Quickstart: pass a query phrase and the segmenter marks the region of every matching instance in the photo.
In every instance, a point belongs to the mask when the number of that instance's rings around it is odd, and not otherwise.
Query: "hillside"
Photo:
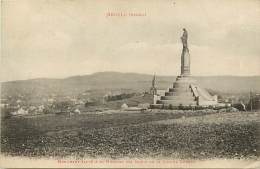
[[[76,94],[81,93],[87,90],[95,90],[116,89],[114,90],[123,89],[130,89],[134,91],[148,91],[151,85],[151,82],[153,75],[130,73],[108,72],[102,72],[89,75],[79,76],[74,76],[62,79],[47,79],[49,78],[22,80],[18,81],[4,82],[2,84],[2,95],[11,95],[17,93],[29,93],[39,95],[51,93],[66,94]],[[214,91],[230,93],[247,93],[251,90],[258,92],[260,92],[260,76],[253,76],[249,77],[243,76],[201,76],[199,77],[194,77],[201,86]],[[156,80],[156,84],[158,88],[165,89],[171,86],[175,80],[176,76],[157,76]]]
[[[232,158],[245,159],[249,160],[259,158],[258,146],[259,113],[250,112],[220,113],[212,113],[205,115],[196,115],[192,112],[175,111],[162,113],[156,110],[142,113],[134,112],[123,112],[90,114],[86,113],[72,116],[62,115],[51,115],[32,117],[16,117],[3,120],[1,130],[1,153],[5,155],[31,157],[42,157],[46,158],[51,157],[55,159],[60,157],[73,159],[90,158],[111,158],[115,159],[124,157],[127,158],[143,158],[147,157],[152,158],[187,159]]]

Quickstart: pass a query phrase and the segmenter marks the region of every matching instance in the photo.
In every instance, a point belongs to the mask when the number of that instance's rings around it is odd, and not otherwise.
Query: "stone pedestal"
[[[164,96],[161,96],[161,99],[157,101],[157,104],[161,104],[169,106],[169,105],[176,106],[181,106],[179,105],[187,106],[191,105],[193,106],[197,105],[196,97],[194,95],[190,86],[190,85],[195,83],[195,81],[191,78],[188,76],[178,76],[176,79],[176,81],[170,89],[166,92]]]
[[[190,58],[189,49],[187,47],[183,47],[182,53],[181,56],[181,76],[189,76],[190,74]]]
[[[208,106],[213,105],[213,106],[218,104],[217,100],[217,96],[212,96],[204,89],[200,87],[199,86],[193,78],[189,76],[178,76],[172,87],[168,89],[168,91],[156,101],[156,104],[160,105],[177,107],[178,106]]]

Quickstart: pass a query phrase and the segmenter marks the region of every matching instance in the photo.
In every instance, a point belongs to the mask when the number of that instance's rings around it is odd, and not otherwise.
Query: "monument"
[[[216,94],[215,96],[210,95],[205,89],[201,88],[198,84],[192,77],[190,73],[190,56],[188,44],[188,33],[186,29],[184,27],[183,32],[183,34],[181,38],[181,39],[183,46],[181,56],[181,73],[178,77],[177,75],[176,81],[172,84],[174,85],[168,89],[164,94],[158,97],[158,95],[153,98],[157,98],[152,106],[153,107],[158,108],[172,106],[170,107],[187,106],[213,106],[218,104],[217,98]]]
[[[150,89],[150,94],[155,95],[157,94],[157,90],[155,86],[155,81],[156,81],[155,77],[155,73],[152,80],[152,85]]]

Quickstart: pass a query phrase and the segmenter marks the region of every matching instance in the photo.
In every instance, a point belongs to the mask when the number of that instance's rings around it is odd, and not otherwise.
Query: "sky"
[[[164,75],[180,75],[180,59],[182,47],[180,38],[182,34],[182,28],[186,28],[189,35],[188,41],[191,59],[191,74],[198,76],[224,75],[247,76],[260,75],[260,0],[138,0],[127,0],[123,1],[115,0],[104,0],[98,1],[80,0],[2,0],[1,19],[2,24],[1,31],[1,81],[6,81],[36,78],[62,78],[74,75],[83,75],[106,71],[129,72]],[[122,13],[127,16],[108,16],[108,13]],[[141,13],[143,16],[130,16],[129,13]]]

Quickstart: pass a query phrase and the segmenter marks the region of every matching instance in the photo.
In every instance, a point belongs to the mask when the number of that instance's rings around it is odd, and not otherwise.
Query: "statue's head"
[[[186,31],[185,27],[184,29],[183,27],[183,31]]]

